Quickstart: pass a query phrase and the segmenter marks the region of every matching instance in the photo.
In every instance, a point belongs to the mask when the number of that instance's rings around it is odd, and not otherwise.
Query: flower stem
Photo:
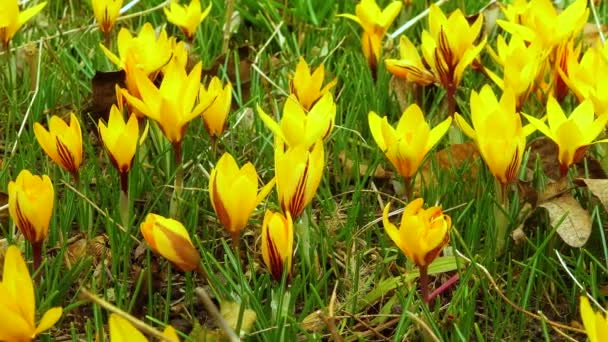
[[[38,241],[40,242],[35,242],[31,243],[32,248],[33,264],[33,273],[35,273],[39,268],[41,263],[42,251],[42,241]],[[37,275],[35,281],[39,282],[41,277],[42,271],[39,271]]]
[[[421,296],[422,296],[424,302],[428,304],[428,297],[429,299],[428,290],[428,267],[426,266],[419,266],[419,275]]]
[[[128,229],[129,225],[129,204],[130,204],[128,188],[128,172],[120,172],[121,184],[121,189],[119,203],[119,210],[122,224],[125,229]]]
[[[431,293],[427,299],[427,302],[431,302],[436,297],[445,291],[453,285],[459,280],[459,274],[457,273],[451,277],[439,287]]]
[[[173,143],[176,165],[177,166],[174,184],[174,190],[170,202],[170,218],[177,219],[179,215],[179,204],[178,202],[183,190],[183,179],[182,156],[181,141],[179,142]]]
[[[508,191],[507,184],[504,184],[496,179],[495,178],[496,196],[497,200],[495,206],[494,213],[495,211],[496,229],[496,256],[500,256],[504,251],[506,245],[507,239],[507,232],[509,221],[507,216],[509,204],[508,201]]]
[[[413,189],[414,181],[413,183],[414,177],[404,177],[405,196],[407,201],[412,201],[413,199]]]

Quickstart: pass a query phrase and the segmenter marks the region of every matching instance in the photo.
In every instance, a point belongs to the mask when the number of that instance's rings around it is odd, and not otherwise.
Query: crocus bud
[[[264,218],[262,228],[262,253],[263,259],[271,274],[275,280],[280,280],[285,269],[289,272],[289,276],[291,272],[293,245],[293,224],[291,216],[288,211],[285,217],[280,213],[267,210]]]
[[[48,234],[49,223],[52,215],[54,200],[54,189],[50,179],[47,175],[39,176],[32,175],[29,171],[24,169],[20,172],[15,181],[11,181],[8,186],[9,202],[9,212],[11,217],[20,231],[29,242],[33,244],[42,242]]]
[[[125,123],[122,114],[114,104],[110,111],[109,118],[107,127],[100,119],[98,125],[99,133],[112,163],[120,173],[127,173],[130,169],[132,165],[138,142],[139,130],[138,122],[135,115],[131,115],[128,121]]]
[[[213,208],[221,223],[232,237],[234,239],[238,238],[239,233],[246,225],[252,212],[255,208],[268,194],[271,191],[274,181],[270,182],[258,192],[258,178],[255,167],[250,163],[245,164],[243,167],[239,168],[235,160],[229,153],[225,153],[220,159],[213,170],[211,172],[209,186],[209,194]]]
[[[155,214],[148,214],[140,227],[142,234],[152,250],[161,255],[170,261],[177,267],[185,272],[191,271],[195,269],[199,266],[200,256],[193,244],[187,231],[183,225],[178,221],[160,216]]]

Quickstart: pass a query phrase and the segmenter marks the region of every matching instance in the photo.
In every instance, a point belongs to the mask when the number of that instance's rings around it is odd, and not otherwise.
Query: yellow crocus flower
[[[149,340],[127,320],[118,314],[112,313],[108,319],[110,342],[146,342]],[[179,341],[179,339],[174,328],[169,325],[164,329],[163,335],[167,338],[173,341]],[[163,342],[168,340],[162,340]]]
[[[127,58],[132,58],[131,64],[142,70],[147,76],[152,75],[165,65],[171,59],[172,53],[172,42],[163,28],[157,36],[153,26],[149,23],[145,23],[139,32],[137,36],[133,36],[128,29],[123,28],[119,31],[117,39],[118,51],[118,56],[113,53],[100,43],[100,47],[109,60],[123,70],[124,68],[127,73],[131,72],[126,67]]]
[[[499,102],[489,85],[485,85],[479,93],[472,91],[470,100],[472,128],[458,113],[454,118],[465,134],[475,141],[484,160],[491,172],[501,183],[506,184],[515,180],[525,151],[526,138],[533,130],[533,126],[522,127],[520,114],[516,110],[516,102],[514,93],[510,88],[506,88]]]
[[[560,69],[560,75],[568,86],[574,93],[580,102],[589,99],[593,104],[595,113],[599,115],[608,114],[608,99],[605,95],[608,91],[608,49],[605,45],[603,48],[593,47],[588,48],[584,53],[580,61],[577,60],[575,55],[567,60],[565,69]]]
[[[14,244],[8,247],[5,255],[2,282],[0,282],[0,318],[0,340],[5,341],[31,341],[40,333],[53,327],[60,318],[62,314],[62,307],[53,307],[44,313],[37,326],[35,320],[36,308],[34,286],[27,267],[19,250]]]
[[[534,91],[535,83],[541,71],[547,57],[546,53],[542,51],[538,44],[526,44],[522,39],[517,36],[511,36],[508,45],[501,34],[497,39],[497,53],[488,47],[490,54],[495,61],[503,67],[502,78],[498,76],[487,68],[484,68],[488,76],[503,90],[507,88],[514,92],[517,99],[517,108],[521,107],[530,92]]]
[[[568,118],[558,103],[551,95],[547,103],[547,109],[548,125],[544,122],[529,115],[524,114],[530,123],[546,136],[555,142],[558,146],[559,153],[558,158],[562,175],[566,175],[568,167],[572,164],[579,162],[583,157],[587,149],[591,144],[603,142],[608,142],[608,139],[593,141],[603,132],[608,120],[608,113],[600,116],[594,120],[594,113],[593,106],[590,100],[585,100],[575,108]]]
[[[265,214],[262,226],[262,254],[264,262],[275,280],[280,281],[284,271],[287,268],[288,278],[291,274],[294,234],[292,218],[289,212],[284,215],[280,213],[267,210]]]
[[[127,92],[122,92],[128,102],[139,111],[151,119],[157,122],[167,139],[175,146],[180,145],[189,122],[203,112],[210,104],[213,99],[205,99],[206,103],[195,104],[199,91],[202,66],[200,62],[187,74],[185,68],[179,64],[176,59],[171,59],[159,88],[140,69],[135,69],[135,78],[141,99],[131,95]]]
[[[300,58],[294,74],[289,83],[290,91],[305,110],[310,110],[315,103],[324,95],[330,91],[337,83],[337,79],[334,79],[323,87],[322,86],[324,81],[325,73],[324,65],[322,63],[312,74],[308,65],[302,56]]]
[[[440,207],[435,206],[427,209],[422,208],[424,202],[421,197],[410,202],[405,208],[402,214],[401,222],[398,228],[389,221],[390,203],[387,204],[383,212],[383,223],[385,231],[403,253],[419,267],[424,267],[429,265],[440,253],[443,248],[450,240],[451,218],[443,213]]]
[[[228,153],[224,153],[211,172],[209,183],[209,194],[213,208],[222,224],[234,240],[238,240],[239,235],[241,231],[246,225],[253,211],[257,206],[269,193],[274,185],[274,180],[271,181],[258,192],[258,177],[255,167],[250,163],[246,163],[243,167],[239,168],[234,158]]]
[[[140,225],[141,232],[151,249],[171,262],[182,271],[186,272],[194,270],[199,266],[200,256],[193,244],[187,231],[183,225],[179,221],[171,219],[158,215],[150,213]]]
[[[78,120],[75,115],[71,112],[69,127],[64,120],[57,116],[50,117],[48,132],[40,123],[34,123],[34,133],[40,145],[47,155],[61,167],[72,174],[76,180],[78,177],[78,172],[83,160],[83,152],[81,128]]]
[[[110,111],[108,125],[106,126],[100,119],[98,123],[99,134],[112,163],[120,173],[127,173],[131,168],[137,147],[138,142],[139,130],[138,122],[135,115],[131,115],[125,124],[122,114],[114,104]]]
[[[93,9],[94,15],[99,26],[101,32],[108,35],[111,31],[119,15],[119,13],[123,3],[123,0],[91,0]]]
[[[471,26],[462,12],[458,9],[446,17],[439,7],[434,4],[430,6],[429,19],[429,30],[423,30],[421,38],[421,51],[425,62],[430,67],[430,71],[423,65],[418,54],[409,40],[405,39],[400,40],[407,45],[401,49],[401,60],[393,59],[386,59],[385,63],[389,71],[397,76],[404,77],[408,80],[424,85],[429,84],[433,81],[438,82],[447,91],[449,98],[453,97],[466,69],[477,57],[485,45],[485,38],[479,43],[475,45],[483,25],[483,15],[479,15]],[[451,117],[454,112],[449,112]]]
[[[517,36],[523,40],[529,42],[533,42],[537,44],[545,51],[550,51],[561,43],[580,33],[587,20],[589,13],[587,6],[587,0],[577,0],[559,13],[551,0],[531,0],[530,2],[522,1],[516,1],[512,4],[507,6],[504,10],[507,20],[497,20],[498,25],[511,34]]]
[[[9,213],[15,224],[19,230],[29,242],[33,244],[40,243],[45,239],[48,234],[49,225],[53,210],[54,202],[54,190],[53,185],[48,175],[36,176],[29,171],[25,169],[20,172],[15,181],[10,181],[8,185]]]
[[[293,95],[289,96],[285,102],[281,119],[280,124],[276,122],[258,106],[257,110],[261,119],[272,132],[289,146],[303,145],[309,147],[320,139],[326,139],[330,134],[333,128],[336,112],[336,106],[331,93],[326,92],[307,113],[306,111]]]
[[[210,99],[214,102],[202,112],[201,116],[203,120],[205,128],[212,139],[220,137],[226,128],[226,123],[232,102],[232,86],[230,82],[227,82],[223,88],[219,78],[213,77],[211,80],[207,89],[202,85],[200,86],[199,95],[199,101],[206,101],[202,99]]]
[[[382,41],[388,29],[399,14],[402,8],[402,3],[399,1],[393,1],[382,11],[375,0],[362,0],[355,8],[355,15],[349,14],[340,14],[340,16],[353,20],[361,26],[363,30],[361,41],[362,49],[366,60],[371,70],[375,71],[382,54]]]
[[[4,46],[8,46],[8,45],[15,34],[24,24],[43,9],[47,3],[46,1],[20,12],[17,0],[0,0],[0,40]]]
[[[324,149],[322,140],[318,140],[311,148],[302,144],[288,147],[279,139],[275,143],[275,171],[277,190],[279,200],[281,207],[285,213],[289,212],[293,219],[297,219],[301,214],[305,208],[312,200],[320,184],[323,174],[325,162],[324,159]]]
[[[163,7],[163,9],[168,21],[179,27],[187,38],[188,40],[192,40],[198,26],[208,15],[212,7],[211,1],[204,11],[201,10],[201,5],[199,0],[192,0],[188,6],[179,5],[178,1],[175,0],[171,2],[169,9]]]
[[[594,312],[591,306],[587,297],[581,295],[580,300],[580,312],[584,327],[588,338],[590,342],[597,342],[606,341],[608,338],[608,315],[603,315],[600,311]]]
[[[578,64],[581,48],[581,43],[574,47],[574,39],[570,39],[557,46],[554,55],[553,61],[548,61],[551,63],[550,78],[550,91],[560,104],[568,93],[569,87],[566,80],[571,76],[570,65]],[[604,113],[605,111],[598,107],[594,108],[597,113]],[[578,73],[578,69],[575,69],[574,74]],[[594,101],[594,106],[597,104]],[[598,67],[602,67],[599,64]]]
[[[403,34],[400,38],[399,48],[400,50],[400,59],[386,59],[385,62],[388,71],[396,76],[404,78],[408,82],[412,82],[424,86],[439,82],[435,75],[431,71],[427,70],[416,48],[410,40]]]
[[[452,121],[451,117],[449,117],[432,129],[426,121],[420,108],[415,104],[408,107],[403,113],[397,125],[396,129],[389,124],[386,116],[381,118],[379,115],[372,111],[368,115],[369,126],[373,137],[379,147],[385,154],[388,159],[402,176],[409,179],[414,176],[419,166],[426,155],[439,141],[446,133],[449,128]]]

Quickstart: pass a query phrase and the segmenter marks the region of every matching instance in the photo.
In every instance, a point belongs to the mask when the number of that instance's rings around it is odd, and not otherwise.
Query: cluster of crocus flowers
[[[109,42],[109,37],[112,29],[119,15],[123,2],[123,0],[92,0],[92,4],[94,15],[99,26],[99,30],[103,33],[106,38],[106,42]]]
[[[145,23],[142,27],[137,35],[133,36],[128,29],[123,28],[118,32],[117,43],[118,55],[116,55],[103,45],[100,45],[101,49],[109,60],[121,69],[125,71],[125,85],[128,92],[131,96],[141,99],[140,91],[137,84],[136,77],[137,72],[142,72],[152,81],[154,81],[162,68],[167,65],[172,56],[173,52],[181,51],[175,41],[169,38],[165,30],[161,30],[157,36],[153,26],[149,23]],[[131,111],[141,119],[145,116],[143,113],[131,106]],[[187,60],[187,53],[182,58],[183,52],[174,54],[181,57],[184,68]]]
[[[411,196],[410,184],[419,167],[426,155],[440,140],[447,132],[452,122],[452,118],[448,117],[432,129],[426,121],[421,109],[418,105],[414,104],[406,108],[395,128],[390,125],[386,116],[381,117],[373,111],[368,114],[368,119],[369,125],[372,135],[378,146],[397,170],[401,176],[405,177],[407,191],[407,195]]]
[[[588,338],[590,342],[598,342],[605,341],[608,337],[608,315],[604,315],[599,311],[595,313],[591,306],[587,297],[581,295],[580,300],[580,312],[584,327]]]
[[[511,88],[506,88],[499,102],[489,85],[484,85],[479,93],[472,91],[470,100],[472,128],[457,112],[455,119],[459,126],[467,136],[474,140],[486,164],[496,179],[501,183],[507,185],[516,179],[525,152],[526,138],[534,129],[531,125],[523,127],[520,114],[516,110],[516,98]]]
[[[421,50],[425,65],[417,51],[407,37],[402,36],[401,43],[405,46],[400,49],[401,55],[400,59],[386,59],[385,63],[389,71],[393,74],[403,78],[407,81],[425,85],[432,83],[438,83],[447,91],[448,113],[451,117],[455,111],[455,94],[465,71],[477,57],[485,45],[485,38],[480,42],[476,44],[483,25],[483,15],[480,14],[471,26],[462,12],[458,9],[446,17],[439,7],[433,4],[430,8],[428,25],[430,31],[424,30],[421,37]]]
[[[169,9],[165,8],[163,9],[168,21],[180,28],[188,40],[192,41],[199,25],[208,15],[210,13],[212,6],[211,1],[207,7],[203,12],[199,0],[191,0],[190,4],[186,6],[182,6],[176,1],[171,1]]]
[[[229,153],[225,153],[219,160],[211,172],[209,183],[209,194],[213,208],[219,220],[231,236],[234,245],[238,246],[240,233],[245,227],[253,211],[257,206],[269,193],[274,185],[274,179],[258,191],[258,176],[254,165],[248,162],[240,168],[234,158]]]
[[[144,238],[152,250],[167,259],[179,269],[185,272],[196,270],[199,268],[200,255],[194,246],[186,229],[181,222],[155,214],[150,213],[140,225],[140,229]]]
[[[569,166],[582,160],[586,151],[590,145],[602,142],[608,142],[608,139],[595,140],[603,132],[608,121],[608,113],[603,114],[595,118],[593,106],[590,100],[585,100],[574,109],[571,114],[567,117],[560,105],[553,97],[549,97],[546,108],[547,112],[548,124],[543,121],[529,115],[524,114],[530,123],[543,134],[556,143],[558,147],[558,158],[560,165],[560,171],[564,177],[567,173]]]
[[[420,271],[420,276],[422,295],[425,302],[428,296],[427,271],[428,267],[439,254],[450,239],[451,220],[450,216],[444,214],[440,207],[434,206],[427,209],[423,209],[424,199],[418,198],[409,203],[404,209],[399,227],[389,221],[390,203],[385,206],[383,213],[383,223],[385,231],[403,253],[413,262],[417,265]]]
[[[203,85],[200,86],[199,95],[199,100],[206,99],[212,99],[213,102],[202,112],[201,116],[206,130],[213,142],[214,141],[221,136],[226,128],[228,114],[229,114],[232,102],[232,86],[230,82],[226,83],[223,87],[219,78],[213,76],[207,88]]]
[[[340,15],[352,20],[359,24],[363,30],[361,38],[361,44],[364,56],[371,70],[373,75],[375,75],[376,69],[382,55],[382,43],[385,35],[388,29],[399,14],[402,8],[402,1],[393,1],[382,11],[375,0],[362,0],[356,6],[355,11],[355,15],[349,14],[342,14]]]
[[[284,271],[287,270],[288,277],[291,277],[291,271],[293,248],[294,233],[293,226],[293,222],[289,212],[284,215],[280,213],[267,210],[265,214],[262,226],[262,257],[272,276],[277,281],[281,280]]]
[[[19,250],[16,246],[12,245],[7,249],[4,261],[4,265],[2,279],[0,283],[0,318],[0,340],[5,341],[30,341],[38,335],[54,326],[56,322],[60,319],[63,311],[61,307],[54,307],[45,312],[37,325],[35,320],[36,308],[34,286],[25,262]]]
[[[25,169],[20,172],[15,181],[10,181],[8,185],[9,207],[9,213],[13,221],[19,230],[23,235],[32,245],[34,265],[35,270],[40,266],[42,249],[41,251],[42,244],[48,234],[49,227],[54,205],[54,190],[53,185],[50,179],[47,175],[38,176]]]
[[[497,22],[504,30],[513,35],[518,37],[527,42],[538,44],[543,51],[551,51],[563,42],[580,33],[587,20],[589,13],[586,0],[576,0],[561,12],[556,9],[551,0],[533,0],[529,1],[521,0],[508,5],[502,8],[507,20],[498,20]]]
[[[0,3],[0,41],[6,48],[18,30],[28,21],[42,10],[46,6],[47,2],[43,2],[23,11],[19,10],[18,0],[2,0]]]
[[[83,148],[81,128],[78,120],[75,115],[71,112],[69,125],[61,118],[57,116],[52,116],[49,121],[49,129],[47,130],[39,123],[34,123],[33,129],[38,142],[42,148],[53,161],[66,171],[70,173],[76,182],[78,182],[78,175],[79,169],[83,161]]]
[[[148,342],[148,339],[126,319],[117,314],[114,313],[110,315],[108,320],[110,340],[112,342]],[[180,341],[174,328],[168,325],[163,332],[164,336],[172,341]]]

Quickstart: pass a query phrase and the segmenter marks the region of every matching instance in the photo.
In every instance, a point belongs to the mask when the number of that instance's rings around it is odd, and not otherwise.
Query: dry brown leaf
[[[92,91],[91,99],[92,101],[90,107],[85,110],[85,111],[90,113],[95,125],[98,119],[102,118],[107,121],[112,104],[116,104],[116,91],[115,86],[118,85],[123,89],[125,86],[125,79],[126,75],[124,70],[118,70],[120,71],[104,72],[97,71],[91,81]]]
[[[235,302],[225,301],[220,303],[220,312],[221,314],[228,324],[230,326],[235,330],[238,323],[238,321],[241,304]],[[246,334],[250,332],[256,320],[257,316],[255,311],[245,308],[243,314],[240,328],[242,333]],[[236,333],[239,335],[239,332]]]
[[[587,241],[591,233],[592,223],[591,219],[587,211],[570,195],[566,195],[557,197],[539,205],[547,210],[550,218],[551,225],[555,227],[558,234],[566,244],[572,247],[582,247]]]
[[[608,179],[587,179],[583,178],[576,181],[582,181],[587,187],[592,194],[598,198],[606,210],[608,211]]]
[[[347,157],[345,151],[341,151],[338,156],[344,170],[344,174],[352,174],[352,172],[355,167],[355,162]],[[372,178],[381,179],[388,179],[393,176],[393,172],[385,170],[382,166],[378,165],[372,174]],[[369,166],[363,163],[359,163],[359,175],[363,176],[367,175]]]
[[[608,33],[608,25],[603,24],[599,25],[594,22],[590,22],[585,24],[583,28],[583,38],[585,43],[590,46],[598,44],[601,44],[600,32],[604,34]]]
[[[436,160],[436,163],[439,168],[443,170],[450,170],[464,166],[466,163],[470,163],[470,174],[471,180],[475,180],[477,178],[478,168],[477,163],[472,162],[479,157],[479,152],[474,142],[469,141],[464,143],[450,145],[434,153],[433,156]],[[414,189],[420,189],[421,183],[421,179],[424,178],[427,184],[434,182],[434,176],[431,169],[431,163],[427,161],[421,168],[419,174],[423,177],[416,177]]]

